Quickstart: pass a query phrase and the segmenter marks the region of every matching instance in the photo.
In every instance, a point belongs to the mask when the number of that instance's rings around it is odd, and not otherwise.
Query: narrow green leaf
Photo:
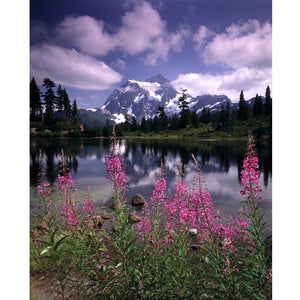
[[[52,246],[49,246],[47,247],[39,254],[42,255],[48,252],[51,247],[52,249]]]

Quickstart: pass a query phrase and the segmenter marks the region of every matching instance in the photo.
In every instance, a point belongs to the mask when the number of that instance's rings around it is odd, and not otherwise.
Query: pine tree
[[[72,105],[72,109],[71,116],[72,114],[72,119],[75,123],[77,121],[78,113],[78,108],[76,100],[74,100]]]
[[[125,126],[125,131],[130,131],[131,129],[130,117],[127,113],[125,116],[125,121],[124,128]]]
[[[42,107],[41,94],[40,90],[37,85],[35,80],[33,76],[30,82],[30,120],[33,121],[39,121],[41,120],[42,112]]]
[[[182,94],[180,98],[178,99],[179,103],[179,105],[178,106],[181,111],[180,112],[180,126],[181,128],[185,128],[186,126],[190,125],[191,121],[191,113],[189,108],[189,104],[187,100],[186,89],[180,89],[182,90]]]
[[[56,107],[58,111],[59,118],[62,119],[63,116],[64,102],[63,103],[64,92],[60,84],[59,83],[56,93]]]
[[[264,102],[265,108],[265,114],[268,115],[272,115],[272,101],[270,88],[271,87],[267,86],[265,96],[265,104]]]
[[[159,117],[160,125],[161,130],[166,130],[168,127],[168,118],[165,113],[164,108],[163,106],[159,106],[158,109],[159,116],[157,117]]]
[[[170,123],[170,129],[173,130],[177,130],[179,127],[179,119],[177,114],[175,113],[172,117]]]
[[[262,97],[257,95],[256,93],[255,101],[254,99],[253,112],[253,116],[258,116],[264,113],[264,108],[262,100]]]
[[[194,110],[191,115],[191,124],[194,128],[198,128],[199,126],[199,118],[196,111]]]
[[[151,131],[152,131],[156,132],[160,130],[160,125],[159,118],[156,116],[155,116],[152,121],[151,125],[151,129],[150,127]]]
[[[53,118],[53,114],[55,103],[55,95],[53,89],[55,87],[55,83],[51,80],[49,78],[45,78],[43,82],[43,85],[46,89],[46,91],[43,96],[44,96],[45,106],[46,106],[45,113],[45,119],[46,123],[50,124],[52,122]]]
[[[132,118],[131,127],[131,131],[133,131],[133,132],[138,130],[138,126],[137,121],[134,115],[133,117],[132,115],[131,120]]]
[[[204,106],[201,112],[201,115],[200,120],[202,123],[206,123],[206,109]]]
[[[67,121],[68,120],[71,118],[71,114],[72,110],[70,102],[69,97],[65,89],[63,89],[63,103],[64,117]]]
[[[225,125],[227,133],[228,135],[228,131],[231,129],[232,125],[232,118],[231,114],[230,105],[228,101],[226,105],[225,116],[225,123],[226,123]]]
[[[149,133],[150,130],[149,125],[145,117],[143,117],[141,121],[141,126],[140,126],[142,131],[146,133]]]
[[[223,103],[221,106],[221,110],[219,116],[218,124],[217,127],[219,130],[223,130],[225,127],[225,109]]]
[[[248,118],[248,106],[244,98],[243,90],[242,89],[240,96],[238,112],[238,119],[241,120],[247,120]]]

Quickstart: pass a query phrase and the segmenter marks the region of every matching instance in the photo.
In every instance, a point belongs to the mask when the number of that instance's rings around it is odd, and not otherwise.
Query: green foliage
[[[42,116],[42,108],[41,93],[38,87],[34,78],[33,76],[30,82],[30,120],[33,121],[40,121]]]
[[[182,89],[182,94],[180,98],[178,99],[179,103],[178,108],[179,106],[180,112],[180,118],[179,122],[180,128],[185,128],[191,124],[191,113],[189,108],[189,104],[187,100],[186,89]]]
[[[265,114],[268,115],[272,115],[272,101],[270,88],[271,87],[267,86],[265,97],[265,104],[264,102],[265,109]]]
[[[253,116],[258,116],[263,114],[264,112],[264,108],[263,104],[262,97],[257,94],[254,101],[253,112]]]
[[[243,91],[241,91],[239,103],[238,114],[238,120],[247,120],[249,116],[248,107],[246,101],[245,102]]]

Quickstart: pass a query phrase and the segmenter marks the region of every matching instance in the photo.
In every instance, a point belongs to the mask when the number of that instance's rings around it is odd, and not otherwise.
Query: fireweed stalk
[[[208,241],[215,247],[215,234],[216,228],[215,219],[218,219],[220,217],[214,215],[214,210],[211,197],[209,191],[203,187],[204,182],[202,178],[201,171],[198,163],[193,154],[192,156],[193,160],[194,160],[197,172],[197,176],[195,179],[195,185],[193,197],[193,201],[196,205],[196,212],[198,217],[199,223],[199,231],[198,238],[202,241]]]
[[[88,188],[85,201],[83,203],[83,208],[82,206],[84,221],[85,223],[89,220],[94,216],[96,215],[96,213],[93,201],[92,201],[90,192],[90,188],[88,185]]]
[[[108,213],[111,216],[113,228],[114,228],[113,232],[107,232],[103,230],[102,234],[109,246],[109,263],[111,263],[113,268],[120,274],[114,277],[113,275],[110,281],[112,285],[116,279],[119,283],[115,285],[116,289],[113,291],[117,294],[117,299],[134,299],[132,295],[135,295],[139,285],[139,276],[137,271],[136,260],[138,256],[136,244],[137,242],[136,232],[131,223],[129,210],[125,196],[125,193],[128,189],[125,173],[116,143],[115,129],[113,126],[113,133],[111,139],[111,151],[110,156],[106,158],[107,168],[107,178],[113,182],[113,193],[112,193],[114,204]]]
[[[44,236],[49,236],[49,226],[51,215],[51,205],[52,201],[49,196],[51,192],[51,188],[48,186],[50,185],[46,177],[45,172],[43,157],[40,149],[39,157],[39,161],[40,171],[38,175],[38,178],[37,193],[41,195],[43,199],[39,200],[39,204],[38,209],[43,211],[41,215],[39,215],[40,220],[40,224],[39,225],[42,230]],[[35,243],[41,246],[42,244],[41,240],[42,236],[39,230],[35,229],[32,230],[34,244]]]
[[[255,146],[253,138],[251,132],[249,132],[249,136],[247,148],[246,156],[243,163],[243,169],[241,172],[241,184],[243,188],[240,192],[246,199],[246,203],[249,207],[252,213],[257,206],[257,199],[263,200],[263,197],[259,194],[264,191],[260,187],[259,178],[260,174],[258,162],[258,158],[256,155]]]
[[[222,219],[219,213],[215,214],[213,205],[211,197],[209,191],[202,186],[206,184],[205,183],[202,177],[200,168],[196,159],[192,154],[192,157],[195,163],[197,172],[197,176],[194,182],[194,188],[193,201],[196,205],[195,210],[196,214],[199,218],[199,231],[200,229],[199,239],[205,241],[212,241],[216,238],[221,239],[222,244],[228,247],[230,245],[234,242],[239,240],[245,233],[243,229],[248,227],[248,224],[242,216],[238,216],[234,221],[233,224],[225,224]]]
[[[263,214],[260,209],[258,200],[263,200],[263,197],[259,194],[263,191],[260,187],[259,178],[260,174],[257,155],[255,149],[255,143],[251,132],[249,132],[248,142],[246,155],[243,164],[243,169],[241,172],[241,184],[244,188],[239,192],[245,197],[246,211],[244,214],[248,219],[249,225],[250,225],[246,232],[249,234],[251,255],[251,264],[255,266],[255,267],[251,269],[255,277],[260,279],[260,283],[267,292],[271,290],[272,273],[271,264],[270,251],[268,243],[270,236],[264,239],[264,235],[268,226],[266,223],[263,223]]]
[[[159,229],[161,218],[162,211],[165,204],[166,198],[166,179],[164,178],[163,171],[163,165],[161,162],[161,165],[158,171],[157,179],[149,204],[153,209],[154,213],[153,224],[153,228],[154,232],[153,241],[155,246],[161,246],[161,242],[159,236]]]
[[[38,179],[37,192],[42,196],[42,200],[39,201],[39,204],[43,204],[43,213],[45,217],[49,217],[51,209],[51,205],[52,201],[49,197],[49,195],[51,192],[51,188],[49,187],[49,183],[45,175],[45,171],[43,158],[40,150],[39,157],[40,171],[38,175]],[[41,209],[40,205],[38,208]]]
[[[110,156],[106,158],[107,168],[107,178],[113,181],[113,198],[115,199],[116,203],[117,209],[120,209],[121,205],[125,203],[125,192],[128,190],[127,181],[124,168],[123,168],[120,156],[118,154],[118,150],[116,144],[116,139],[115,130],[113,126],[113,133],[111,139],[111,152]]]
[[[141,214],[142,214],[142,218],[140,222],[137,225],[137,237],[141,237],[142,238],[142,242],[145,243],[147,241],[148,241],[152,240],[153,236],[152,232],[151,234],[152,228],[150,215],[150,211],[147,203],[146,203],[143,208]]]
[[[77,189],[74,186],[74,182],[72,178],[71,173],[66,163],[63,150],[61,150],[62,154],[61,159],[61,164],[60,166],[61,170],[59,175],[58,173],[58,189],[61,190],[60,195],[64,195],[64,201],[62,205],[61,215],[67,229],[73,231],[79,228],[80,222],[77,210],[77,206],[75,204],[74,197],[76,194]],[[73,196],[72,193],[70,193],[73,192]]]
[[[180,234],[184,231],[186,234],[191,227],[192,226],[196,226],[196,219],[195,212],[191,206],[191,194],[187,185],[184,179],[184,175],[180,167],[178,167],[178,181],[175,185],[175,189],[174,196],[172,201],[165,205],[165,210],[168,219],[167,223],[167,227],[170,232],[174,231],[178,233],[176,234]]]
[[[233,278],[239,270],[238,264],[239,256],[237,249],[237,245],[246,240],[248,236],[245,230],[248,226],[244,219],[238,216],[232,224],[223,221],[219,213],[215,214],[213,204],[209,192],[205,186],[205,183],[198,163],[195,157],[192,155],[197,171],[197,175],[194,180],[193,201],[196,205],[194,209],[197,220],[198,218],[197,228],[199,232],[198,237],[201,247],[205,252],[215,272],[215,285],[222,285],[224,288],[223,292],[227,294],[230,297],[236,293],[236,287]]]

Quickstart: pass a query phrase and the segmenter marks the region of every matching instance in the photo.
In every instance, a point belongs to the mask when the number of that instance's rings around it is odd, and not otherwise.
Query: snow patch
[[[216,103],[210,106],[210,108],[211,108],[220,104],[222,103],[220,102],[216,102]]]
[[[113,115],[115,119],[114,121],[118,124],[125,122],[125,118],[123,114],[118,114],[117,113],[113,114]]]
[[[161,100],[161,96],[156,94],[156,90],[157,92],[160,88],[161,90],[161,84],[160,84],[156,82],[152,83],[150,82],[146,82],[133,80],[129,80],[130,83],[137,83],[142,89],[146,90],[149,94],[149,98],[156,99],[154,100],[158,99]]]
[[[134,98],[134,103],[138,103],[139,102],[144,98],[144,94],[140,93]]]

